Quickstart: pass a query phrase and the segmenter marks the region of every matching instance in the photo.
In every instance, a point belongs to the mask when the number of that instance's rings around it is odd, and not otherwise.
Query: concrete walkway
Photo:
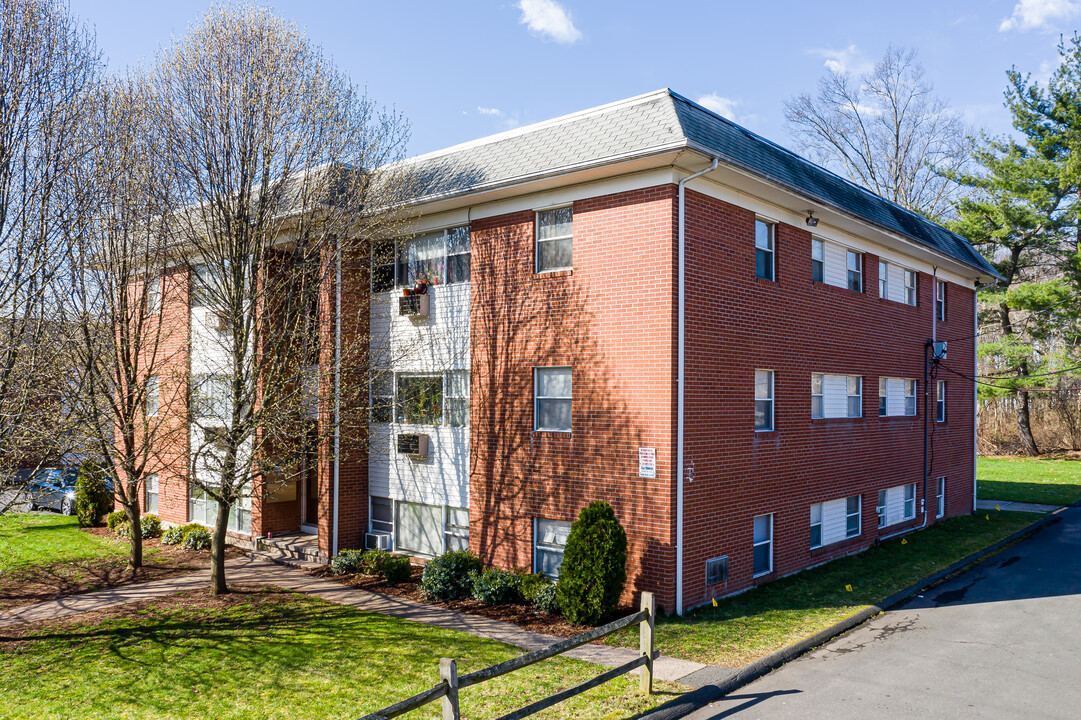
[[[976,507],[978,511],[989,511],[993,510],[1026,512],[1047,513],[1059,509],[1058,505],[1052,505],[1016,502],[989,500],[977,500]]]
[[[345,586],[329,580],[316,578],[298,570],[252,558],[244,557],[227,561],[229,583],[273,585],[361,610],[467,633],[533,651],[558,642],[564,638],[528,631],[509,623]],[[0,613],[0,629],[16,625],[49,620],[206,587],[210,576],[208,569],[194,574],[67,597],[35,604]],[[563,656],[613,668],[638,657],[638,650],[591,644],[565,652]],[[654,665],[655,677],[660,680],[677,681],[706,667],[701,664],[660,655]]]

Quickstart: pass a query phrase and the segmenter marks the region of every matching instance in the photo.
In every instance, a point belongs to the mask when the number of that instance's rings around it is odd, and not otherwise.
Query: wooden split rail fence
[[[455,660],[443,657],[439,663],[440,683],[426,691],[365,716],[360,720],[388,720],[438,700],[442,701],[442,720],[460,720],[459,695],[461,690],[512,672],[602,638],[635,624],[639,624],[640,646],[639,657],[602,673],[587,681],[537,701],[527,706],[503,716],[498,720],[520,720],[550,707],[640,667],[640,691],[648,695],[652,693],[653,667],[655,656],[654,635],[655,600],[653,593],[643,592],[641,602],[641,608],[638,612],[550,646],[474,672],[459,676]]]

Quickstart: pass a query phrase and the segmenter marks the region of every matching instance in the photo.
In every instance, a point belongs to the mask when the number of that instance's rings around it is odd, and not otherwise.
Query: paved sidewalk
[[[297,592],[312,595],[333,603],[462,632],[508,644],[530,651],[546,647],[564,638],[528,631],[509,623],[370,592],[314,577],[296,569],[245,557],[227,561],[229,583],[273,585]],[[210,576],[208,568],[195,574],[67,597],[0,613],[0,628],[63,617],[206,587]],[[591,644],[565,652],[563,656],[613,668],[638,657],[638,650]],[[661,656],[655,661],[654,672],[658,680],[676,681],[704,668],[702,664]]]
[[[984,511],[994,510],[1009,511],[1047,513],[1059,509],[1058,505],[1052,505],[1016,502],[989,500],[977,500],[976,506],[977,510]]]

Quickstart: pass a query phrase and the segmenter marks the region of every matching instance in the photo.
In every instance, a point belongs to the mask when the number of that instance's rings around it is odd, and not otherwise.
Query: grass
[[[860,553],[767,584],[731,598],[719,600],[716,609],[709,605],[686,614],[684,618],[673,617],[657,621],[656,638],[658,649],[664,654],[725,667],[739,667],[823,629],[986,546],[1030,524],[1041,515],[1031,513],[993,512],[951,519],[904,537],[889,540]],[[634,648],[638,639],[629,632],[609,637],[615,643]]]
[[[1057,505],[1068,505],[1081,500],[1081,460],[1071,458],[981,457],[977,461],[977,496],[981,499]]]
[[[19,638],[0,638],[0,672],[5,679],[0,718],[110,718],[169,719],[214,717],[223,720],[275,718],[356,718],[426,689],[438,683],[438,658],[455,657],[460,675],[522,654],[518,649],[462,633],[373,614],[282,591],[266,589],[216,598],[195,592],[105,612],[106,617],[55,624]],[[461,691],[462,718],[492,718],[598,674],[597,665],[556,658]],[[672,697],[676,686],[666,685],[649,699],[637,692],[637,675],[622,677],[571,700],[538,717],[573,717],[579,720],[631,717]],[[438,701],[409,715],[412,719],[441,717]]]
[[[15,513],[0,515],[0,575],[16,572],[32,566],[45,566],[60,562],[72,562],[91,559],[126,556],[129,546],[116,540],[82,532],[76,518],[60,515]]]

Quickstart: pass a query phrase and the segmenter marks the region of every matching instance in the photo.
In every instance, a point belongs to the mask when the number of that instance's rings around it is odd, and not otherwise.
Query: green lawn
[[[109,618],[54,625],[19,638],[0,638],[0,672],[5,679],[0,718],[101,718],[253,720],[257,718],[356,718],[437,684],[439,656],[455,657],[461,674],[522,654],[518,649],[465,634],[364,612],[284,591],[265,589],[214,599],[199,592],[109,611]],[[461,691],[463,718],[491,718],[599,673],[597,665],[556,658]],[[625,676],[559,706],[540,717],[609,718],[627,718],[671,698],[676,686],[666,685],[649,699],[637,692],[637,675]],[[413,718],[440,718],[439,702],[407,716]]]
[[[1081,499],[1081,460],[1069,458],[980,457],[977,461],[977,496],[981,499],[1060,505],[1068,505]]]
[[[718,601],[718,607],[707,606],[680,617],[659,620],[656,631],[658,649],[664,654],[726,667],[739,667],[823,629],[1035,521],[1037,513],[993,512],[955,518],[907,536],[892,539],[865,551],[762,586],[742,594]],[[634,648],[637,636],[624,633],[610,637],[613,642]]]
[[[32,514],[13,513],[0,515],[0,575],[34,566],[44,566],[59,562],[67,562],[128,555],[128,547],[126,543],[113,539],[82,532],[76,518],[55,514]]]

